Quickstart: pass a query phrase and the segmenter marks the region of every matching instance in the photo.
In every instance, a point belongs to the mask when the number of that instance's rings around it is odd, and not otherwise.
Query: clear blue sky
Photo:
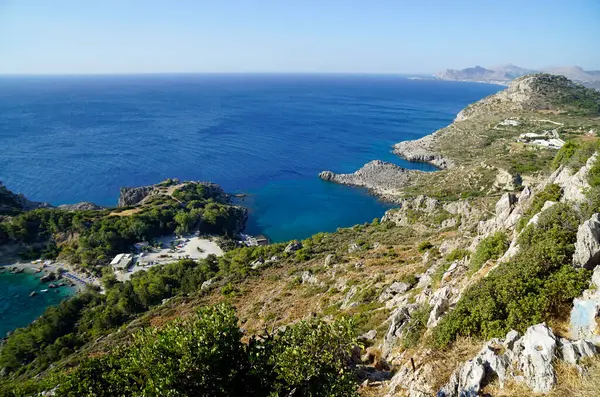
[[[141,73],[164,72],[335,72],[380,73],[428,73],[447,68],[461,68],[476,65],[489,66],[508,63],[534,68],[569,65],[579,65],[587,69],[600,69],[600,0],[480,0],[476,1],[458,0],[214,0],[0,0],[0,73]]]

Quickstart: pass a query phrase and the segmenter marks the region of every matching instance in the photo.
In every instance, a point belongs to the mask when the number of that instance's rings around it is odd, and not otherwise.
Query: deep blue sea
[[[251,209],[248,232],[267,235],[274,242],[306,237],[320,231],[330,231],[381,217],[388,205],[367,194],[365,190],[321,181],[318,176],[319,171],[352,172],[373,159],[387,160],[408,168],[431,170],[429,165],[404,161],[391,153],[391,146],[400,141],[418,138],[448,124],[463,107],[503,88],[495,85],[409,79],[397,76],[319,75],[140,75],[132,76],[0,77],[0,178],[10,190],[23,193],[31,199],[59,204],[89,201],[108,206],[116,204],[120,187],[153,184],[167,178],[213,181],[223,186],[228,192],[249,194],[243,204]]]
[[[89,201],[108,206],[116,204],[120,187],[153,184],[171,176],[186,180],[204,180],[219,183],[229,192],[243,192],[251,195],[245,202],[251,209],[250,232],[265,234],[274,241],[284,241],[371,220],[382,215],[387,206],[359,189],[324,182],[318,179],[319,171],[352,172],[374,158],[391,161],[405,167],[428,170],[428,165],[406,162],[391,153],[391,146],[398,141],[418,138],[448,124],[465,105],[498,91],[500,87],[486,84],[415,80],[392,76],[316,75],[156,75],[150,76],[0,77],[0,179],[12,190],[25,193],[30,199],[59,204]]]

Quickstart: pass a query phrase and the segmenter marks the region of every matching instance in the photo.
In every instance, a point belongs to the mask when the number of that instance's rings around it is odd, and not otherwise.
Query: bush
[[[559,201],[562,196],[562,189],[559,185],[553,184],[549,184],[541,191],[534,196],[532,201],[530,205],[519,221],[517,228],[518,231],[522,230],[533,216],[541,211],[544,205],[547,201],[551,201],[555,202]]]
[[[433,248],[433,244],[431,242],[427,241],[422,241],[418,246],[417,248],[420,253],[423,253],[432,248]]]
[[[450,262],[454,262],[455,261],[460,260],[471,255],[471,252],[465,249],[459,249],[457,248],[450,252],[446,257],[446,261]]]
[[[510,330],[515,329],[522,332],[532,325],[549,319],[559,314],[562,307],[581,294],[588,284],[590,272],[583,269],[574,269],[570,264],[573,253],[579,219],[574,209],[560,202],[542,214],[537,225],[530,225],[523,232],[519,240],[520,252],[510,261],[502,264],[488,275],[466,291],[456,305],[455,309],[443,318],[433,333],[435,344],[439,347],[445,347],[459,335],[485,338],[500,337]]]
[[[509,245],[506,234],[502,232],[497,232],[492,235],[487,237],[481,241],[477,247],[475,252],[472,257],[470,262],[469,269],[473,273],[480,269],[487,261],[491,259],[493,260],[497,259],[505,252]]]
[[[406,328],[406,333],[402,340],[402,344],[404,348],[408,348],[413,347],[417,345],[421,339],[426,329],[427,323],[430,315],[431,307],[426,304],[421,306],[412,313],[409,321]]]
[[[572,141],[568,141],[563,145],[557,153],[553,160],[552,165],[553,169],[557,169],[562,165],[566,165],[569,161],[577,152],[579,146],[576,142]]]
[[[591,187],[596,188],[600,186],[600,160],[596,159],[596,160],[591,167],[588,172],[587,178],[589,183]]]
[[[57,395],[66,396],[114,396],[118,395],[141,396],[267,396],[282,395],[315,396],[356,396],[356,380],[348,367],[350,350],[354,344],[353,323],[346,319],[329,325],[317,320],[300,322],[274,335],[268,335],[263,338],[251,338],[248,344],[241,343],[243,332],[237,327],[238,320],[230,307],[222,305],[203,309],[191,318],[168,325],[161,330],[147,329],[135,335],[133,344],[101,357],[88,359],[73,372],[59,377]]]

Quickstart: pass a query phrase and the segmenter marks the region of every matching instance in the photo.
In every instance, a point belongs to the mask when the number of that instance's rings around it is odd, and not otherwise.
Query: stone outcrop
[[[563,188],[563,194],[561,198],[562,202],[570,201],[576,203],[580,203],[585,201],[585,191],[590,187],[587,181],[587,175],[597,158],[598,154],[594,153],[587,161],[586,164],[575,173],[569,168],[565,166],[560,166],[549,178],[547,182],[556,184]]]
[[[218,202],[225,203],[230,203],[230,198],[218,184],[210,182],[187,181],[177,185],[168,185],[160,184],[137,187],[122,187],[120,190],[120,194],[117,206],[120,207],[134,206],[142,203],[149,197],[163,194],[166,195],[170,195],[175,188],[180,188],[191,184],[203,186],[207,191],[207,196],[211,197]]]
[[[85,201],[80,203],[72,204],[65,204],[58,206],[58,209],[70,211],[92,210],[101,210],[105,208],[90,202]]]
[[[157,192],[154,185],[149,186],[135,187],[122,187],[120,190],[120,194],[117,206],[122,207],[134,206],[141,203],[145,198],[152,194]]]
[[[407,292],[411,288],[410,284],[403,282],[394,282],[384,290],[378,298],[379,302],[386,302],[398,295]]]
[[[409,184],[413,177],[422,171],[408,170],[388,162],[384,162],[379,160],[375,160],[365,164],[362,168],[351,174],[337,174],[330,171],[323,171],[318,175],[321,179],[347,185],[363,187],[367,188],[374,194],[386,199],[393,200],[397,199],[401,189]]]
[[[303,247],[302,243],[298,241],[291,241],[286,247],[284,251],[284,252],[289,253],[295,252]]]
[[[390,317],[390,325],[383,341],[382,348],[383,356],[387,358],[395,346],[396,342],[402,337],[411,318],[411,314],[420,306],[417,304],[411,304],[402,306],[394,311]]]
[[[53,207],[48,203],[42,202],[37,202],[29,200],[22,194],[16,194],[9,190],[3,184],[0,180],[0,214],[5,213],[9,213],[14,210],[23,211],[27,211],[39,208],[49,208]]]
[[[597,266],[594,270],[589,289],[585,290],[581,297],[574,300],[570,318],[570,332],[573,337],[590,341],[600,345],[600,266]]]
[[[577,238],[575,245],[575,251],[573,257],[573,266],[578,267],[582,267],[590,270],[596,267],[600,262],[600,214],[596,213],[588,220],[578,227]]]
[[[477,396],[490,379],[497,377],[500,387],[504,387],[505,381],[510,380],[527,385],[534,393],[547,393],[556,385],[556,376],[554,366],[555,360],[563,360],[572,365],[577,365],[582,358],[590,357],[598,353],[598,349],[593,344],[583,340],[572,341],[556,337],[550,328],[543,323],[529,327],[522,337],[515,331],[510,331],[504,339],[491,339],[476,356],[455,370],[447,384],[437,393],[438,397]]]
[[[519,189],[522,185],[523,181],[519,174],[512,174],[505,170],[499,169],[493,186],[495,189],[509,191],[515,191]]]
[[[409,161],[424,162],[431,164],[440,169],[447,169],[454,166],[453,162],[439,154],[434,148],[440,132],[438,132],[431,134],[417,140],[406,141],[395,144],[393,149],[394,153]]]

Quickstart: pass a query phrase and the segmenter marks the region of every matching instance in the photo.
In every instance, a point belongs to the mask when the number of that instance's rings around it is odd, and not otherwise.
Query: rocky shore
[[[402,188],[411,183],[422,171],[408,170],[388,162],[378,160],[374,160],[366,164],[362,168],[351,174],[339,174],[329,171],[323,171],[318,175],[321,179],[347,185],[363,187],[367,188],[371,193],[385,199],[392,201],[397,201]]]
[[[409,161],[429,163],[440,169],[447,169],[454,166],[453,162],[449,159],[444,157],[434,150],[437,136],[441,133],[439,131],[416,140],[406,141],[395,144],[393,149],[394,153]]]

